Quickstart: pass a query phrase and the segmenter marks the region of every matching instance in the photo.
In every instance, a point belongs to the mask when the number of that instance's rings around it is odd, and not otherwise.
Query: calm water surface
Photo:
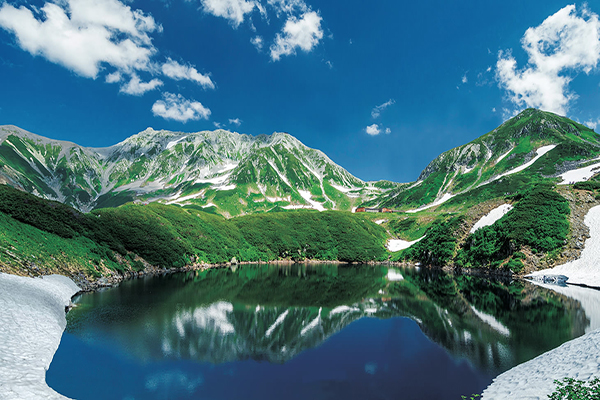
[[[132,280],[112,289],[79,296],[76,307],[67,315],[68,325],[46,377],[48,385],[70,398],[92,399],[460,399],[460,395],[480,392],[500,373],[584,333],[600,321],[594,307],[585,307],[581,304],[600,304],[598,292],[586,289],[576,295],[557,292],[525,282],[504,282],[411,269],[395,269],[393,274],[384,266],[285,266],[249,265],[234,269],[219,269]],[[387,278],[400,273],[403,279],[396,282]]]

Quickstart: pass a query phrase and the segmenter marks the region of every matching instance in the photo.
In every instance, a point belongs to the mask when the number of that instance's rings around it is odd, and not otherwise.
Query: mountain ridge
[[[268,135],[253,136],[221,130],[186,133],[148,128],[112,146],[101,148],[84,147],[72,142],[49,139],[11,125],[0,126],[0,178],[3,182],[49,199],[60,201],[85,211],[104,206],[114,206],[133,200],[178,202],[178,198],[185,198],[180,205],[205,207],[227,216],[244,214],[249,202],[254,203],[254,211],[267,211],[275,207],[329,209],[348,210],[371,193],[385,190],[353,176],[320,151],[309,148],[290,134],[279,132]],[[226,202],[219,192],[235,190]]]

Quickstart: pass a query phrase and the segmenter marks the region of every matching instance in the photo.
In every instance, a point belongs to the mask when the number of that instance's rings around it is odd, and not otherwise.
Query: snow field
[[[504,204],[492,210],[486,215],[483,217],[471,228],[470,233],[473,233],[479,229],[483,227],[492,225],[501,218],[513,208],[513,206],[509,204]]]
[[[0,345],[0,398],[4,400],[67,399],[48,387],[45,381],[45,374],[59,345],[63,331],[66,327],[65,306],[69,305],[72,296],[80,290],[70,279],[62,276],[54,275],[42,278],[28,278],[0,273]]]
[[[590,209],[583,222],[590,228],[590,238],[586,240],[584,248],[579,259],[567,263],[553,268],[534,272],[527,277],[541,277],[545,275],[564,275],[568,277],[567,283],[576,284],[584,284],[589,286],[600,287],[600,265],[597,260],[600,260],[600,205]]]
[[[390,252],[396,252],[402,250],[403,250],[409,247],[423,239],[425,236],[422,237],[414,241],[407,241],[399,239],[389,239],[386,246]]]

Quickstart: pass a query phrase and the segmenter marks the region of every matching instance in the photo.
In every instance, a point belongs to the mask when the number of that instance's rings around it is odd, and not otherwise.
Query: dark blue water
[[[82,399],[269,399],[459,399],[461,394],[479,392],[491,382],[492,375],[476,372],[466,360],[455,360],[442,348],[425,337],[415,322],[407,318],[395,318],[384,320],[363,318],[332,337],[316,349],[309,349],[284,365],[250,360],[217,364],[180,360],[141,362],[109,348],[87,344],[70,333],[65,334],[47,376],[49,385],[65,396]]]
[[[219,270],[129,281],[114,289],[82,296],[68,316],[68,326],[47,375],[47,384],[63,395],[78,399],[450,399],[481,392],[497,374],[583,333],[585,315],[568,301],[537,288],[444,276],[430,275],[404,270],[402,282],[388,282],[384,267],[285,267],[248,266],[237,271]],[[476,313],[493,316],[495,323],[484,322]]]

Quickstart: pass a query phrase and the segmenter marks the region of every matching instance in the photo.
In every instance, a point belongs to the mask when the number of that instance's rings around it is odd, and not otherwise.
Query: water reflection
[[[406,269],[395,269],[392,273],[383,266],[289,265],[285,266],[257,265],[226,269],[216,269],[127,282],[115,289],[81,296],[77,307],[68,314],[67,332],[96,345],[118,348],[133,358],[142,360],[185,359],[215,363],[252,359],[284,364],[309,348],[313,348],[361,317],[389,318],[402,316],[412,318],[430,339],[441,345],[456,358],[467,360],[478,369],[496,375],[584,333],[590,325],[590,318],[577,300],[543,287],[524,282],[513,282],[465,276],[451,276],[438,271]]]

